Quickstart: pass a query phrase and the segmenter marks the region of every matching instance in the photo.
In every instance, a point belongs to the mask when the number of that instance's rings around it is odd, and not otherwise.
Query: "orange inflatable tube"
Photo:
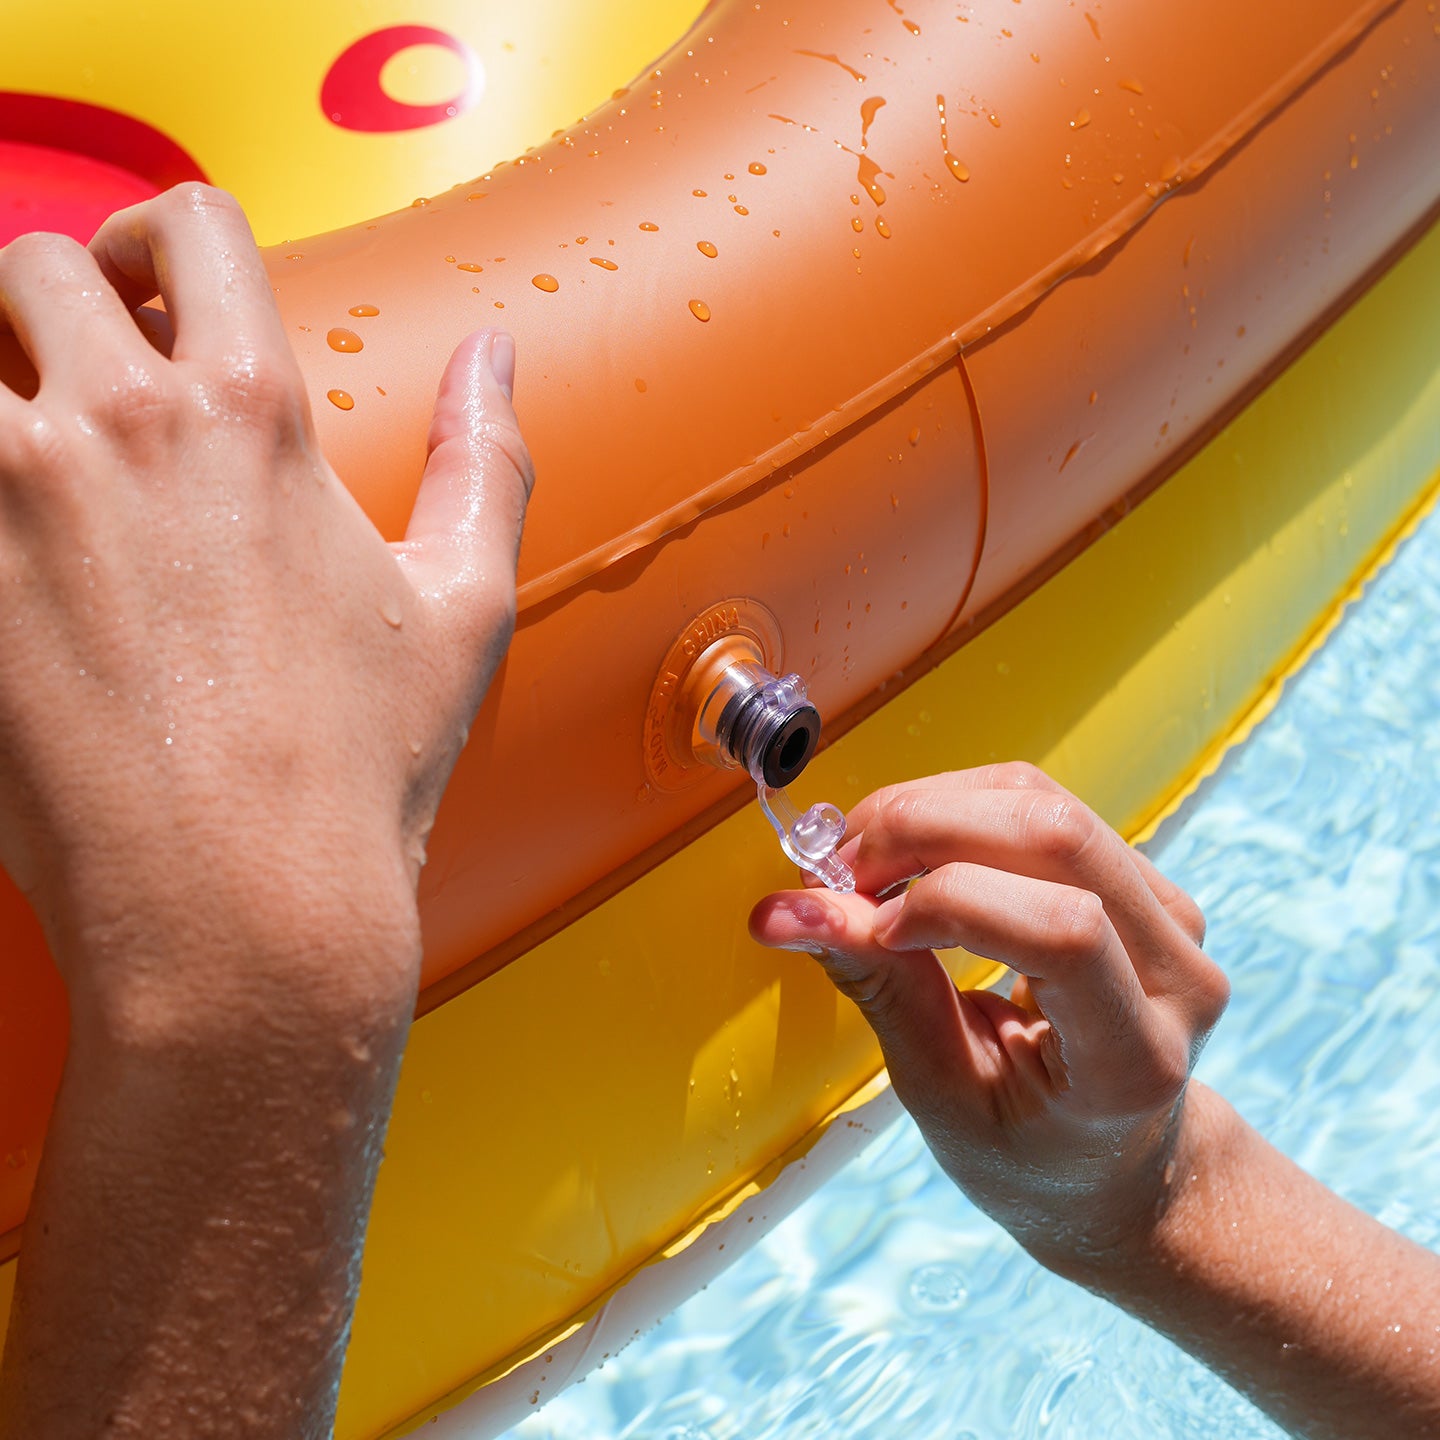
[[[326,453],[387,537],[402,532],[421,469],[433,392],[443,362],[463,334],[486,324],[511,329],[520,344],[517,401],[540,475],[522,552],[519,630],[447,792],[422,882],[427,1010],[493,975],[716,825],[751,796],[743,775],[692,762],[673,716],[689,663],[719,637],[747,635],[776,669],[799,672],[834,738],[873,713],[1038,587],[1184,462],[1435,220],[1440,191],[1440,27],[1427,0],[1306,0],[1305,4],[1019,0],[964,6],[872,0],[720,1],[675,47],[600,110],[536,148],[433,200],[268,252],[277,298],[305,372]],[[24,902],[0,893],[5,1035],[0,1153],[27,1157],[0,1173],[0,1230],[16,1237],[64,1044],[63,1003]],[[531,1339],[563,1330],[564,1307],[520,1327]],[[605,1294],[633,1257],[586,1292]]]

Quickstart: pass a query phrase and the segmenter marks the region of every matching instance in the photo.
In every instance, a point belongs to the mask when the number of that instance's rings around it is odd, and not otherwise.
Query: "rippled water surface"
[[[1440,1248],[1440,984],[1440,521],[1430,519],[1155,854],[1161,866],[1199,898],[1211,925],[1207,946],[1232,975],[1233,1002],[1198,1071],[1279,1146],[1347,1197],[1431,1248]],[[712,1440],[825,1437],[841,1440],[1167,1440],[1271,1440],[1283,1433],[1182,1353],[1108,1306],[1042,1271],[948,1184],[907,1120],[893,1128],[726,1274],[614,1360],[511,1432],[509,1440]]]

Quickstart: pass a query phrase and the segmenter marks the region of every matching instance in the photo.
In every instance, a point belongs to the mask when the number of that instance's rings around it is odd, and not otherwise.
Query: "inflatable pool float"
[[[426,979],[377,1193],[338,1433],[397,1434],[459,1404],[436,1430],[469,1436],[502,1428],[703,1281],[838,1163],[891,1111],[870,1034],[813,967],[757,950],[744,935],[750,902],[793,875],[707,712],[720,675],[800,676],[829,744],[804,768],[814,730],[771,755],[798,798],[848,804],[887,779],[1015,755],[1045,764],[1133,837],[1159,822],[1241,733],[1427,498],[1440,461],[1440,329],[1427,320],[1440,304],[1440,21],[1431,0],[1255,5],[1007,0],[969,6],[848,0],[713,4],[667,49],[695,6],[637,12],[645,68],[558,86],[581,120],[434,199],[416,198],[478,165],[489,83],[523,47],[494,22],[436,2],[357,35],[334,12],[294,18],[296,93],[243,91],[275,58],[251,17],[152,16],[141,83],[135,43],[45,11],[0,67],[0,167],[32,175],[46,146],[138,195],[186,166],[240,193],[258,225],[328,454],[384,532],[397,534],[415,491],[435,378],[461,334],[500,322],[520,341],[518,404],[541,475],[522,554],[518,635],[447,793],[422,884]],[[1,1227],[13,1256],[64,1046],[63,999],[23,903],[4,891]],[[988,983],[993,968],[957,954],[957,983]],[[321,196],[353,172],[389,191]],[[162,174],[122,148],[127,134],[172,166]],[[114,117],[104,145],[73,117]]]

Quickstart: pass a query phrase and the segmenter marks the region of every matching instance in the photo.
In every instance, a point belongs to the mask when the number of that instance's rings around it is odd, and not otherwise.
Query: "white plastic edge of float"
[[[567,1335],[411,1432],[438,1440],[490,1440],[536,1412],[540,1406],[611,1359],[717,1277],[770,1232],[904,1113],[883,1070],[831,1121],[816,1142],[761,1189],[750,1194],[722,1219],[705,1222],[631,1277],[602,1304],[598,1311]]]

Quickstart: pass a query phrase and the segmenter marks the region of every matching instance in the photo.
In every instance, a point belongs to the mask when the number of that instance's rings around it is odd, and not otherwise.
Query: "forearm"
[[[1385,1440],[1440,1435],[1440,1259],[1340,1199],[1274,1149],[1214,1093],[1192,1083],[1165,1212],[1143,1246],[1079,1265],[1051,1258],[1048,1263],[1159,1329],[1219,1373],[1288,1429],[1313,1440]]]
[[[196,953],[197,936],[186,928],[183,953],[167,953],[163,934],[130,968],[144,979],[99,1004],[77,1003],[70,1052],[26,1234],[0,1401],[0,1434],[9,1440],[108,1433],[154,1437],[322,1436],[330,1433],[369,1203],[413,999],[418,943],[412,911],[366,899],[328,915],[312,894],[293,915],[270,899]]]

